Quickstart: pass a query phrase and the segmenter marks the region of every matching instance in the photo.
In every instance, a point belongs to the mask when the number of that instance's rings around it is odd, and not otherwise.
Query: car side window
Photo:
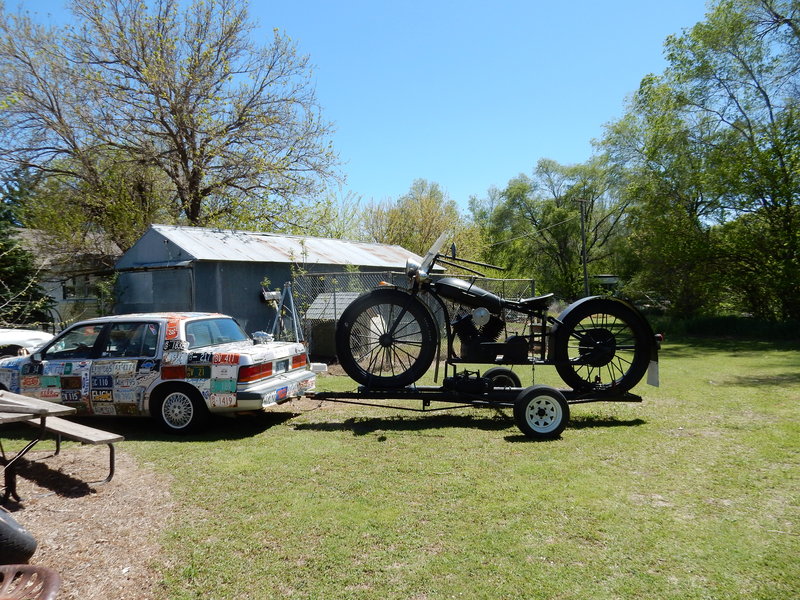
[[[53,344],[49,346],[43,356],[44,359],[81,359],[92,358],[94,354],[94,346],[103,328],[103,325],[84,325],[72,329],[60,336],[56,338]]]
[[[154,323],[132,323],[120,322],[110,324],[105,350],[101,353],[103,357],[154,357],[156,353],[158,336],[158,325]]]

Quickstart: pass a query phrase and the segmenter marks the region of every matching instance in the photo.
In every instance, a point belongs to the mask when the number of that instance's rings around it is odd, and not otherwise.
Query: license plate
[[[659,365],[658,361],[650,361],[648,369],[647,378],[647,384],[652,386],[659,387]]]

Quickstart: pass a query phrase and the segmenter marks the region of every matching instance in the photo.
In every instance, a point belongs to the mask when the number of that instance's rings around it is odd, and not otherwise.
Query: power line
[[[533,237],[534,233],[541,233],[558,226],[568,222],[576,219],[580,217],[580,215],[575,215],[564,220],[560,222],[556,223],[544,228],[537,229],[532,233],[528,233],[512,238],[491,244],[488,247],[492,247],[505,244],[524,238],[528,238]]]

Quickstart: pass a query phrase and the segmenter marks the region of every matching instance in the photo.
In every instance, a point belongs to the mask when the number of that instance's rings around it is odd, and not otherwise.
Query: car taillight
[[[292,369],[296,369],[305,366],[307,363],[307,357],[305,353],[303,354],[293,356],[291,366],[292,364]]]
[[[238,381],[244,383],[252,382],[271,376],[273,372],[272,362],[264,363],[253,365],[240,367],[239,370]]]

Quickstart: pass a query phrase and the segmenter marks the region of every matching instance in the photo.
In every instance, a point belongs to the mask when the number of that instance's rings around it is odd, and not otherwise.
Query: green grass
[[[454,412],[406,413],[393,409],[327,404],[295,414],[286,406],[251,420],[223,421],[216,430],[189,440],[165,439],[139,429],[129,431],[123,448],[174,477],[173,492],[180,507],[171,529],[162,535],[168,562],[163,568],[165,598],[531,598],[786,599],[800,596],[800,468],[800,352],[796,346],[709,340],[667,344],[662,353],[660,389],[640,385],[641,404],[595,404],[572,406],[572,422],[558,441],[534,442],[522,437],[507,412],[461,408]],[[320,389],[353,389],[349,379],[321,377]],[[557,384],[552,368],[538,368],[536,381]]]

